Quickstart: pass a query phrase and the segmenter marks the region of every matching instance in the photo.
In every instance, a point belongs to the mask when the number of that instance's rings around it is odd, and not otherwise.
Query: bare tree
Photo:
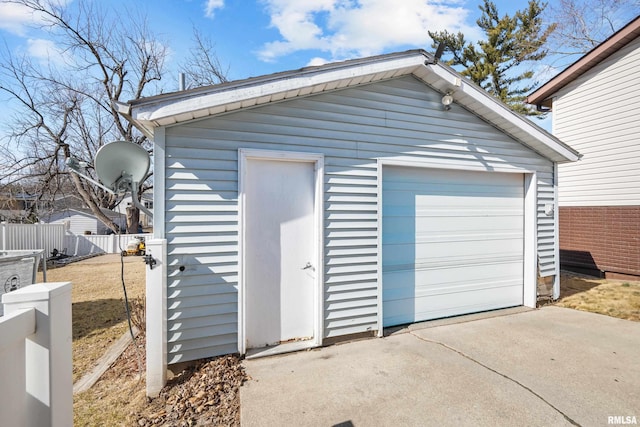
[[[640,14],[640,0],[558,0],[550,3],[547,12],[547,19],[558,26],[549,39],[547,46],[551,54],[563,57],[585,54],[633,19]]]
[[[209,38],[204,35],[195,26],[193,29],[193,38],[194,46],[190,49],[189,54],[184,64],[180,67],[180,71],[185,74],[188,81],[188,86],[192,88],[217,84],[227,82],[228,67],[224,70],[215,51],[215,43]]]
[[[14,155],[4,159],[5,172],[0,175],[0,182],[8,183],[28,177],[38,179],[41,194],[52,194],[62,188],[61,181],[71,181],[75,190],[98,218],[116,232],[120,229],[100,208],[113,208],[120,202],[117,198],[74,174],[69,174],[64,166],[66,159],[72,156],[87,163],[87,174],[95,178],[92,161],[97,150],[106,143],[115,140],[125,140],[147,146],[146,138],[119,115],[113,101],[135,99],[161,91],[159,84],[164,71],[164,62],[168,53],[167,45],[152,34],[143,18],[123,20],[123,16],[133,17],[133,14],[120,14],[116,19],[108,10],[100,9],[95,2],[81,1],[73,4],[73,9],[60,3],[43,0],[7,0],[4,2],[20,5],[39,17],[38,29],[44,30],[55,43],[58,52],[43,64],[23,55],[17,55],[5,48],[6,53],[0,63],[0,90],[8,95],[16,109],[11,124],[12,131],[5,151]]]

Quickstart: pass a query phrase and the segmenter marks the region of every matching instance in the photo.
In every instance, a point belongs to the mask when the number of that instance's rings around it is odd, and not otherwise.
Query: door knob
[[[301,268],[303,269],[301,270],[312,269],[312,271],[315,271],[315,269],[310,262],[307,262],[305,266],[305,267]]]

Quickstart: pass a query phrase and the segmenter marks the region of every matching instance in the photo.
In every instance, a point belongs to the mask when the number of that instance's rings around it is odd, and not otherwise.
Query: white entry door
[[[267,159],[247,158],[245,164],[243,188],[244,194],[244,299],[245,341],[246,349],[266,347],[291,342],[310,341],[315,338],[315,298],[317,286],[317,251],[316,226],[315,163],[308,161],[290,161]]]

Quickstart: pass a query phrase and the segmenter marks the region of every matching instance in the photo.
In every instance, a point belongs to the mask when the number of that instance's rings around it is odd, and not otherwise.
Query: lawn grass
[[[47,270],[47,282],[72,281],[72,329],[73,379],[74,383],[93,368],[98,360],[116,340],[128,331],[121,276],[120,255],[103,255],[61,267]],[[112,426],[129,425],[130,414],[146,403],[144,379],[139,379],[137,363],[125,369],[111,369],[88,391],[74,395],[74,426]],[[127,292],[130,302],[144,297],[145,287],[145,267],[141,257],[124,257],[124,275]],[[137,340],[140,351],[144,358],[144,343]],[[134,354],[129,360],[138,360]],[[133,345],[126,351],[133,352]]]
[[[74,427],[130,426],[135,425],[138,414],[142,412],[147,405],[144,375],[144,358],[145,346],[144,337],[140,335],[136,340],[137,349],[133,346],[129,346],[123,355],[101,378],[92,388],[84,392],[74,395]],[[142,363],[142,377],[140,374],[137,363],[139,356]]]
[[[556,305],[563,307],[596,313],[633,321],[640,321],[640,282],[618,281],[592,278],[563,272],[561,279],[561,295]]]
[[[47,271],[47,282],[72,281],[73,363],[73,381],[75,382],[94,367],[96,362],[116,340],[128,330],[121,278],[120,255],[103,255]],[[140,257],[124,257],[124,276],[128,295],[131,299],[144,297],[145,283],[145,266]]]

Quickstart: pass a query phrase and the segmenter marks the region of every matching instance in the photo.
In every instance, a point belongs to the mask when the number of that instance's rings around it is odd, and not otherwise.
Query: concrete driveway
[[[456,323],[434,322],[413,325],[382,339],[373,338],[314,350],[260,359],[246,360],[244,364],[251,379],[241,388],[241,422],[243,426],[504,426],[556,426],[569,425],[596,426],[640,424],[640,323],[551,306],[537,310],[496,312],[487,315],[458,318]]]

